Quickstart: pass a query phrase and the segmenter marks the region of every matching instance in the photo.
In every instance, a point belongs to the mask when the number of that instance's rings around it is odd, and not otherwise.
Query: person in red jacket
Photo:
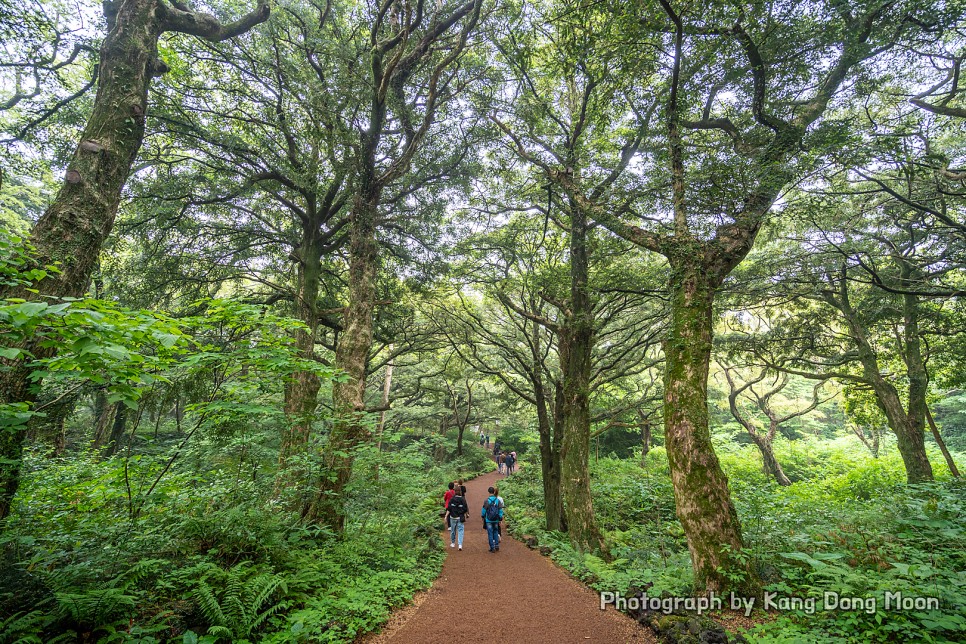
[[[462,486],[457,486],[456,493],[448,503],[446,516],[450,524],[450,534],[451,540],[450,547],[454,547],[458,544],[458,550],[462,550],[464,531],[464,525],[469,508],[463,496],[462,490]]]
[[[445,512],[447,509],[450,501],[456,493],[456,486],[454,482],[450,482],[448,486],[448,490],[444,494],[443,506],[444,512],[440,515],[445,517]],[[448,521],[445,526],[450,527]]]

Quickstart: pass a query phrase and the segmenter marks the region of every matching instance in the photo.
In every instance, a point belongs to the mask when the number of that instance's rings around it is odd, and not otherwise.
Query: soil
[[[599,597],[544,557],[504,533],[499,552],[490,553],[480,513],[488,489],[503,477],[494,471],[467,482],[467,499],[471,512],[465,524],[463,551],[449,547],[449,531],[441,534],[447,554],[441,574],[431,589],[419,595],[411,606],[396,612],[381,634],[363,640],[368,644],[428,644],[525,642],[529,644],[657,642],[652,632],[611,607],[603,611],[599,607]]]

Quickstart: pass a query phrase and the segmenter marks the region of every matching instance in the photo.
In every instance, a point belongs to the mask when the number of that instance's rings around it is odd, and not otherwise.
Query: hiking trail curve
[[[449,530],[441,534],[447,554],[441,573],[430,589],[418,595],[413,604],[396,611],[381,633],[362,639],[367,644],[430,644],[523,642],[528,644],[607,643],[633,642],[642,644],[656,642],[654,635],[629,617],[613,609],[600,610],[598,595],[571,577],[545,557],[504,533],[499,552],[489,553],[480,512],[490,486],[497,485],[503,477],[495,471],[468,481],[466,497],[470,510],[465,526],[463,551],[449,547]]]

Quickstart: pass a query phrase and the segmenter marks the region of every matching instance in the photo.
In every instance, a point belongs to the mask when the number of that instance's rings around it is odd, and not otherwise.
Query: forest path
[[[519,642],[538,644],[656,642],[654,636],[630,618],[612,608],[601,612],[597,594],[579,583],[545,557],[504,533],[499,552],[490,554],[480,512],[489,487],[497,484],[503,477],[495,471],[467,482],[467,499],[470,511],[465,527],[463,551],[449,547],[449,530],[441,534],[447,553],[441,574],[430,589],[418,597],[414,605],[396,613],[382,633],[367,642],[371,644],[405,644],[500,643]]]

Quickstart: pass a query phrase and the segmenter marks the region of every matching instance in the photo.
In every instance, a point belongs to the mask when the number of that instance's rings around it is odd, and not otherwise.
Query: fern
[[[193,598],[201,614],[208,623],[213,625],[224,624],[228,621],[218,599],[213,590],[206,582],[202,580],[195,589],[193,594]]]
[[[17,613],[0,622],[0,642],[6,642],[12,644],[42,644],[43,640],[38,636],[48,624],[50,620],[43,612],[37,610],[25,613]]]
[[[136,598],[132,595],[128,594],[124,588],[106,588],[98,590],[89,590],[79,593],[58,593],[56,597],[58,604],[58,612],[60,616],[68,618],[76,624],[93,629],[106,625],[128,616],[134,612],[136,605]]]
[[[228,571],[223,590],[219,593],[204,579],[199,581],[193,596],[201,614],[210,625],[208,634],[217,638],[235,641],[244,638],[265,625],[268,620],[283,608],[280,598],[287,593],[287,585],[282,577],[271,573],[253,573],[249,562],[242,562]]]

